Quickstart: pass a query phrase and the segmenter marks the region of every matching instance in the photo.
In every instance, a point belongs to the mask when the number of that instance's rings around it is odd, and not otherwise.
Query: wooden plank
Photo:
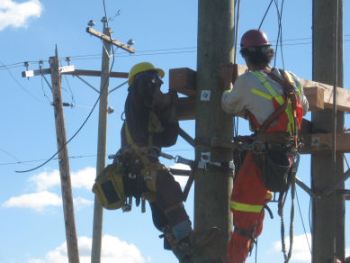
[[[177,116],[179,120],[194,120],[195,118],[195,98],[191,97],[184,97],[178,99],[177,108]]]
[[[301,153],[314,153],[328,151],[328,152],[332,150],[332,145],[333,137],[332,133],[316,133],[314,134],[304,134],[302,135],[303,145],[300,150]],[[340,133],[336,135],[337,146],[336,144],[337,152],[343,152],[341,153],[350,152],[350,134],[346,133]]]
[[[177,91],[179,93],[186,95],[190,97],[195,97],[196,93],[195,86],[196,88],[196,71],[193,70],[189,68],[176,68],[174,69],[170,69],[169,72],[169,89]]]
[[[304,88],[304,93],[308,100],[309,104],[309,111],[315,111],[324,110],[325,106],[324,105],[324,90],[318,87],[309,87],[305,89]]]
[[[301,79],[301,83],[304,87],[305,93],[307,92],[306,90],[310,88],[314,88],[316,87],[323,90],[324,94],[324,108],[327,109],[333,109],[333,86],[327,84]],[[339,87],[338,86],[336,90],[337,98],[337,109],[338,111],[349,112],[350,110],[350,91],[346,89]]]
[[[94,29],[90,27],[87,27],[86,31],[90,34],[91,34],[97,37],[114,45],[130,53],[135,53],[135,52],[134,48],[119,41],[111,38],[111,37],[107,35],[97,31]]]
[[[101,71],[95,70],[91,70],[77,69],[72,72],[66,72],[62,74],[71,75],[88,76],[101,76]],[[110,77],[117,78],[128,78],[128,73],[124,72],[110,72]]]

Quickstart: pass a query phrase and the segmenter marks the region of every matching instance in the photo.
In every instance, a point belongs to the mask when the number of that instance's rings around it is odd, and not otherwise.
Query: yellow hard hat
[[[163,70],[159,68],[156,68],[152,63],[146,62],[140,62],[142,63],[135,64],[131,69],[129,73],[128,79],[128,83],[130,87],[132,85],[136,75],[142,72],[151,71],[151,70],[156,71],[157,71],[160,77],[163,78],[165,74]]]

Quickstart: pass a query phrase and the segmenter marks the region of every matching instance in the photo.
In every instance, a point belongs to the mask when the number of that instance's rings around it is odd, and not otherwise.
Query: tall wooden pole
[[[61,90],[61,76],[59,70],[59,64],[57,48],[56,46],[55,56],[49,59],[51,74],[52,85],[53,101],[57,140],[57,145],[59,152],[59,164],[61,187],[63,206],[66,235],[68,256],[69,263],[79,263],[79,257],[77,237],[74,216],[74,211],[72,194],[68,153],[66,145],[66,136],[62,103]]]
[[[220,79],[220,68],[224,65],[232,62],[234,31],[234,9],[233,0],[199,0],[198,15],[198,31],[197,74],[196,121],[196,139],[198,143],[196,147],[196,160],[200,161],[199,167],[195,174],[195,232],[204,233],[211,227],[216,226],[221,230],[221,237],[211,246],[199,251],[193,262],[208,263],[222,262],[220,258],[226,255],[226,246],[232,225],[232,220],[230,220],[229,201],[232,185],[232,179],[229,171],[216,166],[213,162],[224,163],[232,160],[232,154],[230,150],[216,146],[218,141],[223,142],[229,142],[232,138],[232,117],[224,113],[221,108],[221,95],[225,88]]]
[[[103,41],[102,58],[102,70],[100,86],[100,96],[99,113],[98,136],[97,160],[96,169],[96,173],[97,175],[103,170],[105,166],[106,150],[106,136],[107,118],[108,96],[109,79],[111,46],[110,42]],[[94,210],[93,227],[93,237],[92,246],[91,263],[97,263],[101,262],[101,253],[102,233],[103,211],[102,207],[99,202],[95,196]],[[111,36],[111,29],[106,27],[106,20],[102,20],[104,21],[104,26],[103,33],[108,36]]]
[[[335,84],[339,87],[343,87],[343,51],[342,47],[343,39],[343,25],[342,27],[343,7],[342,0],[313,0],[313,80],[333,85]],[[312,248],[312,263],[334,262],[334,257],[344,260],[344,219],[345,213],[344,196],[333,193],[328,196],[322,196],[321,198],[313,200],[312,228],[313,232]],[[312,171],[312,190],[317,193],[321,192],[328,187],[334,185],[337,181],[343,177],[343,154],[337,154],[333,156],[332,152],[313,154],[311,159]],[[333,125],[334,120],[332,111],[328,110],[312,114],[312,120],[314,131],[330,132],[334,131]],[[336,129],[339,133],[343,131],[344,117],[343,113],[337,111],[336,124]],[[344,184],[340,184],[340,189],[344,189]]]

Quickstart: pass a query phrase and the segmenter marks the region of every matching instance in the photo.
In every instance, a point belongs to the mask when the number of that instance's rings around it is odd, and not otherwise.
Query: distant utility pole
[[[53,100],[54,112],[56,128],[58,153],[59,157],[59,165],[63,206],[65,225],[68,255],[69,263],[79,263],[79,257],[77,237],[74,216],[74,211],[72,194],[68,153],[66,145],[66,136],[62,103],[61,90],[61,77],[58,56],[57,48],[56,46],[55,56],[49,58],[51,73]]]
[[[103,40],[102,57],[102,67],[101,72],[100,93],[99,115],[98,136],[97,157],[96,172],[96,176],[105,168],[106,148],[106,136],[108,101],[108,92],[110,72],[110,56],[115,54],[111,54],[111,46],[112,44],[130,53],[134,53],[134,49],[131,47],[111,38],[111,29],[107,27],[107,19],[105,16],[102,20],[103,24],[103,33],[98,32],[90,27],[87,28],[87,32]],[[96,197],[95,196],[94,206],[93,233],[91,263],[100,263],[101,261],[102,230],[103,214],[103,209]]]
[[[342,23],[343,19],[343,0],[313,0],[313,80],[341,87],[343,86],[343,27]],[[328,195],[323,195],[318,199],[313,199],[312,228],[312,263],[325,263],[334,262],[335,257],[344,260],[344,251],[345,247],[344,234],[344,222],[345,211],[344,196],[335,191]],[[343,153],[337,153],[334,157],[331,151],[325,152],[314,153],[311,158],[312,184],[312,189],[314,193],[322,193],[326,189],[339,183],[344,178]],[[333,133],[334,129],[333,113],[330,109],[325,111],[312,113],[312,121],[314,131]],[[344,124],[344,114],[341,112],[337,112],[336,125],[336,132],[342,133]],[[340,190],[344,189],[344,183],[340,183],[337,189]]]
[[[229,208],[229,198],[232,187],[232,181],[229,170],[221,165],[232,160],[232,150],[220,147],[225,144],[230,145],[232,138],[232,116],[225,114],[221,108],[221,94],[225,88],[220,77],[220,70],[222,66],[233,62],[234,18],[234,9],[233,0],[199,0],[197,68],[196,123],[196,159],[200,164],[195,174],[195,232],[204,233],[211,227],[216,226],[221,230],[221,236],[213,245],[198,252],[193,262],[200,263],[219,263],[226,254],[226,248],[232,224],[231,215]]]

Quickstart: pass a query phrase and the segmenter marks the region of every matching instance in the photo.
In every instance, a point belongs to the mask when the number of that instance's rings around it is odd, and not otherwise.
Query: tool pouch
[[[281,149],[270,149],[263,153],[255,154],[254,158],[258,166],[261,167],[262,175],[264,182],[266,188],[271,191],[276,192],[283,192],[287,191],[289,186],[291,183],[296,171],[297,167],[294,166],[297,165],[294,160],[295,159],[293,155],[289,150],[280,148]]]
[[[102,171],[97,177],[93,186],[92,190],[96,195],[97,198],[102,206],[103,207],[110,210],[122,208],[125,205],[126,201],[123,182],[124,173],[122,165],[119,163],[114,163],[105,167]]]

